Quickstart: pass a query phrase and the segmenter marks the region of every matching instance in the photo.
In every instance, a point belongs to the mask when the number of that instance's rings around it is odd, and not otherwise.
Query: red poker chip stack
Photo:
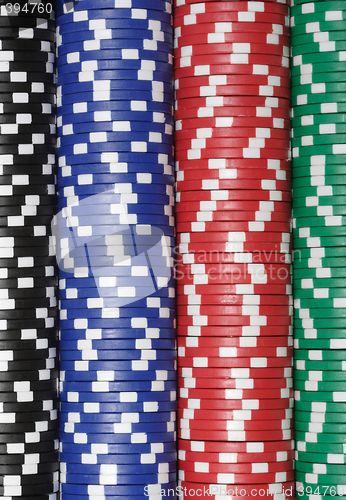
[[[176,145],[177,198],[176,209],[178,256],[177,274],[178,306],[179,464],[179,485],[184,499],[261,498],[283,500],[292,496],[293,480],[292,403],[291,230],[289,133],[290,106],[288,1],[214,1],[176,0],[174,15],[175,33]]]

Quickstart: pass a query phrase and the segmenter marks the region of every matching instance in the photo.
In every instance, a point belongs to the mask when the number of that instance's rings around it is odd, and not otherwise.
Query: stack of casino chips
[[[177,0],[175,11],[176,157],[177,183],[176,223],[179,258],[177,273],[178,383],[178,434],[179,482],[185,499],[200,498],[274,498],[285,498],[293,486],[292,411],[292,357],[290,247],[290,221],[289,124],[290,104],[288,7],[285,2],[209,1],[197,3],[192,0]]]
[[[58,0],[57,7],[58,147],[58,211],[54,227],[59,265],[61,401],[60,421],[61,465],[61,492],[63,500],[102,499],[157,499],[176,484],[175,408],[176,402],[175,304],[173,278],[174,219],[172,214],[174,177],[172,156],[173,102],[172,58],[173,34],[170,2],[161,0],[81,0],[75,3]]]
[[[345,184],[346,120],[345,91],[346,66],[345,59],[346,37],[346,4],[339,1],[322,1],[306,2],[294,0],[292,8],[292,57],[293,155],[293,213],[295,220],[294,243],[295,353],[295,380],[296,398],[295,422],[297,446],[296,477],[299,497],[316,499],[346,494],[345,483],[346,466],[345,435],[346,425],[345,327],[346,323],[345,262],[346,253],[345,242]]]
[[[22,5],[2,4],[0,8],[0,189],[0,272],[1,276],[0,305],[0,497],[8,499],[19,498],[41,500],[56,499],[58,486],[57,401],[57,371],[56,366],[57,320],[55,257],[50,238],[50,228],[55,209],[54,171],[55,165],[55,83],[54,79],[55,25],[52,5],[46,2],[40,4],[40,9],[21,10]]]

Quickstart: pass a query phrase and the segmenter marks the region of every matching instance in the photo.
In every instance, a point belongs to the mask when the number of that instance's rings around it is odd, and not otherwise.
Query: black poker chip
[[[9,114],[7,115],[22,113],[25,111],[25,113],[36,114],[41,114],[45,115],[50,116],[54,113],[55,109],[52,104],[49,103],[45,101],[40,103],[25,103],[25,109],[23,109],[23,104],[17,103],[3,103],[3,109],[4,114]]]
[[[24,371],[28,371],[32,370],[33,366],[32,360],[23,360],[19,361],[15,360],[13,361],[8,361],[7,363],[8,367],[7,372],[13,371],[17,371],[21,370]],[[41,359],[35,360],[34,366],[36,370],[45,370],[49,368],[53,369],[57,367],[57,359],[54,357],[50,357],[46,356],[46,358],[42,357]],[[40,411],[43,409],[35,410],[34,408],[30,410],[28,408],[27,411]]]
[[[6,496],[5,498],[11,498],[14,500],[17,498],[24,500],[39,500],[41,495],[43,500],[47,500],[47,495],[49,495],[49,499],[51,499],[51,494],[56,492],[59,488],[58,481],[56,484],[49,481],[44,484],[24,485],[18,486],[20,493],[20,497],[13,496],[11,497]],[[6,491],[6,487],[0,486],[0,496],[4,496]]]
[[[25,462],[25,455],[23,454],[14,455],[6,454],[2,454],[0,457],[0,465],[4,466],[4,465],[8,466],[13,465],[23,465]],[[45,460],[49,463],[51,463],[54,468],[54,462],[58,460],[57,451],[53,450],[53,451],[44,452],[40,453],[40,457],[41,461]]]
[[[21,51],[17,50],[19,51],[7,51],[13,53],[13,57],[11,58],[9,62],[16,61],[23,61],[42,62],[46,63],[47,62],[54,62],[54,53],[50,52],[45,52]],[[0,20],[1,22],[1,17]]]
[[[29,396],[28,394],[29,402],[39,402],[45,400],[49,400],[57,398],[57,393],[54,389],[50,391],[34,391]],[[21,402],[19,393],[0,393],[0,402],[7,403],[16,403]],[[2,432],[6,431],[4,428]],[[26,430],[22,432],[27,432]],[[32,432],[34,431],[29,431]]]
[[[12,356],[13,354],[13,361],[8,361],[9,371],[10,367],[13,363],[17,363],[20,361],[26,362],[31,361],[31,362],[35,361],[43,363],[47,359],[55,359],[56,351],[53,347],[52,349],[42,349],[38,352],[39,351],[31,351],[23,352],[22,350],[18,351],[13,351]],[[52,355],[51,351],[54,349],[54,353]],[[28,322],[28,320],[25,321]]]
[[[27,443],[23,444],[19,443],[17,449],[19,455],[22,448],[26,454],[54,452],[58,451],[59,447],[59,443],[55,440],[50,441],[46,441],[35,443]],[[0,455],[6,455],[8,452],[8,448],[7,444],[0,444]]]
[[[33,421],[34,422],[25,422],[10,424],[0,424],[0,433],[17,434],[23,432],[28,433],[37,431],[37,422]],[[57,427],[57,420],[49,420],[44,422],[45,432],[54,431]],[[3,393],[1,393],[0,396],[3,396]]]
[[[47,455],[45,454],[40,458],[41,462],[37,464],[37,475],[51,473],[55,472],[59,469],[58,458],[58,453],[52,453]],[[0,475],[21,475],[23,472],[21,464],[15,465],[0,465]]]
[[[16,216],[20,216],[29,217],[35,218],[36,216],[40,217],[52,215],[53,216],[56,211],[55,206],[52,204],[48,205],[39,205],[35,207],[36,215],[28,215],[29,211],[28,208],[22,205],[12,206],[0,206],[0,217]],[[1,253],[0,258],[1,260]]]
[[[55,40],[55,30],[44,30],[42,29],[29,27],[29,28],[14,26],[10,28],[8,27],[0,27],[0,39],[4,39],[7,38],[12,40],[17,38],[21,39],[26,38],[38,40],[44,40],[54,42]],[[25,31],[25,38],[23,34],[24,29]]]
[[[0,350],[27,350],[34,349],[40,350],[40,348],[37,344],[36,339],[30,340],[23,340],[17,341],[13,340],[13,341],[0,340]],[[47,344],[49,344],[49,347],[57,347],[57,341],[54,339],[47,340]],[[0,392],[7,389],[2,389],[2,384],[0,381]]]
[[[1,42],[1,46],[3,51],[15,50],[24,51],[33,51],[38,52],[42,51],[51,52],[55,53],[55,43],[48,41],[47,42],[34,39],[18,39],[14,40],[8,39],[3,39]]]
[[[26,436],[24,432],[13,434],[0,433],[0,444],[13,443],[26,443],[26,441],[32,442],[32,436]],[[58,430],[50,430],[52,431],[38,432],[37,433],[38,442],[42,441],[48,441],[53,440],[58,438]],[[20,408],[17,403],[4,403],[4,413],[10,411],[10,404],[13,408],[12,412],[13,411],[17,411],[17,408]],[[37,408],[40,406],[42,407],[44,403],[42,402],[43,401],[39,402],[30,403],[31,405],[36,404]],[[24,406],[22,406],[21,411],[25,411]],[[25,404],[29,406],[29,403]]]
[[[23,380],[32,382],[39,381],[52,380],[58,376],[58,369],[56,368],[49,370],[44,370],[46,378],[42,379],[43,375],[41,372],[43,370],[38,370],[33,366],[31,370],[10,372],[5,371],[0,373],[0,383],[4,382],[23,381]],[[37,337],[40,338],[57,338],[57,331],[54,331],[51,336],[47,335],[47,337]],[[22,335],[19,331],[17,335]]]
[[[27,194],[29,193],[20,194],[8,196],[0,196],[0,206],[16,206],[20,205],[24,206],[29,205],[33,205],[35,201],[35,206],[40,205],[51,205],[56,195],[55,194],[49,194],[45,193],[38,195],[38,193],[33,193]],[[32,194],[36,195],[34,198]],[[29,168],[29,166],[26,167]]]
[[[36,93],[34,90],[35,88],[34,84],[42,83],[42,89],[42,93],[47,94],[52,94],[56,92],[55,85],[51,82],[45,82],[41,81],[33,82],[29,80],[24,82],[16,82],[6,83],[0,82],[0,100],[1,98],[1,94],[6,93],[29,92]],[[37,93],[41,93],[41,92],[37,92]]]
[[[51,266],[42,267],[44,266],[40,267],[30,268],[29,269],[25,268],[10,268],[6,269],[7,279],[33,277],[33,278],[40,277],[51,276]],[[24,306],[23,309],[27,309]]]
[[[32,104],[37,103],[42,104],[43,102],[46,103],[55,104],[56,97],[55,94],[44,94],[44,96],[39,93],[35,94],[31,92],[29,92],[28,91],[26,100],[23,104]],[[3,103],[15,103],[14,98],[14,94],[6,92],[0,94],[0,102]]]
[[[30,298],[42,298],[49,297],[51,292],[50,291],[48,292],[45,287],[41,287],[43,288],[31,289],[16,289],[18,288],[12,289],[8,289],[8,298],[11,299],[16,299],[21,298],[25,299]],[[51,290],[55,290],[57,287],[57,283],[55,286],[51,287]],[[46,330],[45,328],[42,330],[42,334]]]
[[[23,113],[17,112],[19,113],[15,113],[9,114],[10,113],[0,115],[0,124],[16,124],[21,125],[42,124],[55,124],[55,117],[53,113],[50,114],[28,113],[27,112]],[[1,79],[1,72],[0,74],[0,81]],[[20,117],[24,114],[25,116]]]
[[[57,473],[55,472],[52,472],[48,473],[26,475],[22,474],[20,480],[20,481],[22,488],[26,486],[33,486],[37,487],[42,486],[46,486],[53,481],[53,475]],[[0,476],[0,488],[4,485],[4,481],[2,476]],[[52,485],[49,486],[52,488]]]
[[[33,391],[38,391],[55,390],[56,386],[56,380],[52,379],[53,380],[36,381],[32,381],[30,382],[28,390]],[[11,392],[15,391],[15,385],[16,381],[12,382],[0,382],[0,392]],[[5,427],[2,432],[7,432]],[[8,425],[12,425],[10,424],[5,424]],[[2,425],[1,423],[0,426]],[[12,424],[15,425],[17,424]]]
[[[43,123],[37,123],[35,124],[31,123],[26,124],[10,124],[11,126],[15,125],[16,131],[15,133],[7,134],[5,124],[0,124],[0,130],[3,135],[13,135],[15,136],[25,134],[31,134],[29,135],[38,134],[44,134],[51,135],[54,140],[55,144],[55,127],[53,124]]]
[[[0,73],[0,82],[4,84],[12,82],[17,83],[36,83],[55,84],[55,75],[52,73],[44,73],[24,72],[20,72],[20,78],[18,75],[19,72],[8,72],[4,73]]]
[[[22,13],[21,15],[13,13],[6,16],[2,16],[0,19],[0,27],[11,27],[15,28],[22,27],[28,27],[35,28],[43,30],[55,30],[55,23],[50,14],[47,14],[47,16],[38,17],[34,14],[29,11],[26,13]]]

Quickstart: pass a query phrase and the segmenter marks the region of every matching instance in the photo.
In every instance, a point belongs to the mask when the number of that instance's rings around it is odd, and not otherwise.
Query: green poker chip
[[[331,500],[337,498],[343,498],[346,494],[346,489],[344,485],[338,486],[334,484],[332,485],[318,484],[310,482],[298,482],[296,489],[296,498],[304,500],[317,500],[318,498],[327,500]]]
[[[324,392],[320,391],[311,391],[302,390],[304,391],[294,390],[298,400],[298,393],[299,395],[299,400],[302,401],[313,402],[317,401],[324,402],[338,402],[341,397],[337,391],[333,392],[325,391]],[[346,392],[342,392],[343,396],[346,402]],[[346,441],[346,434],[345,439]]]
[[[297,236],[297,232],[294,235],[294,243],[295,249],[304,248],[309,248],[332,247],[337,247],[344,244],[346,245],[346,238],[341,236],[342,237],[321,237],[301,238]],[[329,284],[324,286],[329,287]]]
[[[340,434],[345,433],[346,429],[346,424],[338,423],[325,423],[305,422],[297,420],[295,422],[295,430],[302,432],[311,432],[331,434]]]
[[[309,75],[318,74],[325,75],[330,74],[332,75],[346,71],[346,62],[340,61],[341,62],[319,63],[315,63],[308,68],[306,66],[302,65],[293,66],[291,69],[291,76],[294,78],[301,76],[303,74],[311,74]],[[345,28],[342,32],[341,30],[340,33],[345,34]],[[307,72],[309,68],[312,72]],[[291,40],[294,38],[292,36]],[[328,78],[328,76],[325,77]]]
[[[291,38],[293,41],[295,36],[310,33],[324,32],[337,31],[345,31],[345,20],[333,21],[328,21],[322,20],[314,22],[315,21],[307,21],[307,17],[305,15],[306,23],[295,23],[294,18],[291,23]]]
[[[319,443],[341,444],[346,443],[346,434],[340,433],[324,433],[319,434],[317,433],[312,433],[300,431],[296,430],[298,431],[295,431],[295,439],[301,441],[308,441],[309,437],[309,434],[314,434],[316,437],[316,442]]]
[[[304,260],[312,258],[319,258],[323,259],[326,258],[331,259],[335,259],[333,258],[339,259],[343,257],[346,259],[346,248],[342,247],[335,247],[331,248],[324,248],[316,250],[312,249],[303,249],[295,251],[294,249],[292,255],[294,264],[296,260],[297,261]]]
[[[316,42],[304,44],[299,45],[295,43],[292,46],[292,56],[293,58],[297,56],[308,54],[319,54],[317,53],[326,54],[331,54],[340,52],[346,50],[346,41],[342,40],[334,41],[334,43],[325,43],[321,42],[321,43]],[[336,60],[340,60],[339,58]],[[330,50],[324,50],[329,49]]]
[[[319,370],[306,370],[308,371],[295,370],[294,375],[295,380],[306,381],[310,381],[308,380],[314,381],[321,378],[323,382],[341,382],[346,383],[346,372],[335,372]],[[346,420],[346,414],[345,417]]]
[[[304,14],[294,11],[299,10],[292,6],[291,14],[292,26],[297,26],[303,24],[322,22],[328,22],[333,23],[336,16],[331,12],[329,12],[333,9],[328,6],[325,10],[317,12],[309,12]],[[340,10],[340,17],[341,17],[340,21],[346,20],[346,12]],[[329,0],[324,3],[329,4]]]
[[[334,31],[330,31],[328,34],[328,40],[326,40],[325,32],[322,36],[319,32],[317,33],[309,33],[293,36],[291,40],[291,44],[294,48],[300,45],[312,44],[316,44],[333,42],[338,41],[346,41],[346,32]]]
[[[332,463],[334,462],[329,462],[329,460],[337,460],[341,461],[342,457],[343,454],[331,454],[331,456],[327,453],[313,453],[301,451],[296,451],[295,456],[296,454],[296,460],[304,462],[315,463],[327,464],[328,463]],[[344,464],[346,464],[346,455],[344,455]],[[334,455],[338,455],[335,458]]]
[[[328,114],[307,115],[303,115],[296,118],[292,118],[291,123],[292,127],[296,130],[296,127],[310,127],[322,125],[329,125],[338,124],[342,125],[346,123],[346,114],[339,114],[341,115],[332,114],[326,113]],[[345,80],[346,78],[346,66],[344,74],[345,74]],[[323,76],[320,77],[323,78]]]
[[[292,163],[293,161],[293,168],[303,167],[306,166],[311,167],[311,165],[318,165],[322,166],[331,165],[343,165],[342,160],[345,156],[342,154],[336,154],[334,155],[325,155],[315,156],[313,155],[309,157],[300,157],[302,158],[297,157],[293,158]],[[318,160],[318,163],[315,161]]]
[[[336,413],[326,413],[308,412],[304,411],[296,410],[294,414],[295,420],[308,423],[313,422],[317,422],[320,418],[322,421],[322,423],[337,424],[341,424],[346,425],[346,417],[342,412]]]
[[[310,157],[316,155],[323,155],[324,152],[326,155],[339,154],[344,150],[344,144],[337,144],[336,143],[332,144],[317,145],[309,146],[301,146],[293,148],[293,158],[300,156],[306,156]],[[346,152],[346,146],[345,149]]]
[[[307,136],[315,138],[321,134],[326,135],[330,135],[332,138],[334,134],[342,135],[340,134],[346,134],[346,123],[330,123],[328,127],[327,124],[312,125],[302,126],[297,126],[293,127],[293,136],[296,140],[299,138]],[[346,73],[345,78],[346,80]]]
[[[327,485],[334,485],[335,487],[338,485],[344,485],[345,481],[345,475],[340,475],[334,474],[336,475],[322,474],[314,474],[315,480],[321,487]],[[311,473],[300,472],[297,468],[296,473],[296,481],[306,482],[309,481],[311,482]],[[312,487],[313,485],[316,489],[317,484],[310,483]],[[346,491],[344,491],[343,495],[346,495]]]
[[[321,134],[323,135],[308,136],[308,139],[306,139],[306,136],[294,138],[292,140],[292,148],[299,147],[308,147],[313,146],[326,145],[345,144],[346,140],[346,134]],[[305,144],[306,140],[309,142]]]
[[[305,258],[296,258],[293,263],[294,269],[305,269],[307,268],[316,269],[320,267],[325,268],[338,268],[336,267],[342,268],[346,267],[346,256],[342,257],[333,257],[327,258],[329,257],[315,258],[311,257],[307,259]],[[346,250],[345,248],[344,252],[345,254]]]
[[[302,391],[309,391],[336,392],[340,392],[338,391],[345,392],[346,390],[346,383],[341,381],[325,381],[327,382],[321,381],[322,382],[316,381],[312,381],[294,380],[294,386],[295,390]]]
[[[331,328],[346,328],[346,318],[342,317],[327,317],[323,318],[305,319],[300,319],[294,318],[294,327],[303,328],[308,322],[309,327],[318,329],[319,328],[327,328],[328,326]],[[325,352],[330,352],[329,350]]]
[[[337,351],[324,350],[320,350],[318,354],[316,352],[296,350],[294,354],[295,359],[308,360],[316,360],[316,357],[322,361],[342,361],[346,360],[346,351],[341,351],[335,350]]]
[[[296,226],[293,230],[293,236],[298,238],[301,235],[300,230],[305,228],[309,228],[309,237],[312,238],[316,237],[320,237],[321,239],[331,237],[338,237],[346,235],[346,226],[341,225],[339,226],[321,226],[323,225],[310,226],[306,223],[309,218],[305,219],[301,218],[296,220]]]
[[[302,92],[296,95],[292,95],[291,103],[293,108],[302,107],[308,105],[319,105],[327,103],[337,103],[339,109],[339,105],[345,105],[346,99],[346,92],[340,92],[330,93],[326,92],[313,94],[311,93],[305,94]]]
[[[345,3],[341,0],[328,0],[328,2],[324,2],[323,0],[316,1],[313,3],[311,3],[311,0],[309,2],[306,0],[299,0],[301,1],[294,0],[291,9],[291,13],[295,15],[309,15],[311,10],[315,13],[321,12],[325,12],[333,10],[346,10]],[[309,6],[308,13],[305,13],[305,7],[303,6],[307,4],[307,2]],[[298,3],[303,5],[297,5]]]
[[[326,474],[329,475],[337,475],[346,474],[346,465],[342,464],[324,464],[323,469],[324,469]],[[316,473],[316,470],[318,470],[318,466],[314,466],[314,464],[307,462],[303,462],[297,461],[296,464],[296,470],[301,472],[312,473]]]
[[[305,339],[295,338],[294,341],[294,347],[298,349],[335,349],[334,343],[331,344],[331,340],[329,339]]]
[[[342,361],[332,361],[308,360],[294,359],[294,368],[298,370],[318,370],[341,371],[346,371],[346,364]],[[345,410],[346,412],[346,405]]]
[[[311,331],[310,329],[300,329],[296,328],[294,332],[295,341],[301,342],[302,340],[307,341],[303,343],[305,349],[315,349],[311,347],[307,344],[311,343],[313,347],[314,341],[328,341],[329,345],[324,349],[336,348],[332,346],[336,343],[343,346],[342,340],[346,340],[346,330],[340,329],[328,330],[330,329],[320,329]]]
[[[301,105],[297,106],[292,109],[292,116],[297,117],[309,115],[327,114],[336,113],[346,113],[346,102],[339,102],[335,101],[329,102],[324,102],[320,103],[311,104],[307,103],[303,106]]]
[[[331,267],[329,268],[295,268],[294,279],[310,279],[308,278],[317,279],[324,279],[325,275],[329,277],[325,279],[340,278],[346,278],[346,267],[340,268],[335,268]],[[328,307],[324,309],[329,309]]]
[[[346,76],[346,72],[334,72],[330,74],[317,73],[311,72],[313,73],[304,73],[291,77],[291,84],[292,88],[298,91],[301,87],[310,86],[310,89],[307,89],[307,93],[319,90],[318,85],[325,85],[325,91],[332,92],[332,90],[327,90],[331,84],[337,84],[345,82]]]
[[[303,227],[311,227],[311,231],[315,231],[315,228],[327,228],[332,230],[336,229],[340,230],[340,229],[346,221],[346,217],[342,216],[338,216],[336,220],[333,218],[332,222],[330,222],[329,216],[320,215],[322,216],[299,217],[295,219],[295,224],[296,228]],[[304,179],[308,179],[306,178],[301,178],[298,180]],[[332,225],[333,222],[336,225]]]
[[[304,197],[293,197],[293,211],[297,206],[297,208],[304,207],[310,208],[311,207],[316,207],[335,206],[344,205],[346,202],[346,196],[308,196]]]
[[[322,402],[318,403],[312,402],[295,401],[295,410],[306,412],[323,413],[330,413],[334,414],[338,413],[343,414],[346,412],[346,403],[326,403]],[[345,454],[346,452],[346,444],[345,446]]]
[[[346,290],[338,288],[332,288],[325,290],[320,290],[318,289],[314,290],[313,288],[305,289],[295,289],[294,294],[295,298],[321,298],[322,296],[328,298],[346,298]]]
[[[293,218],[320,217],[342,216],[346,215],[346,206],[342,205],[333,205],[331,210],[327,204],[328,209],[324,208],[327,206],[318,206],[298,207],[293,209]]]

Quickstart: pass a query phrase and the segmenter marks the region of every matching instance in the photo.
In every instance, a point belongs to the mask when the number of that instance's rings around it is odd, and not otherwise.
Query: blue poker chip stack
[[[161,0],[85,0],[67,2],[57,0],[58,154],[58,212],[54,220],[53,232],[59,268],[60,324],[61,411],[60,415],[61,471],[61,500],[104,499],[156,499],[176,485],[176,460],[175,427],[176,394],[175,307],[173,276],[174,221],[173,214],[173,142],[172,31],[171,2]]]
[[[54,5],[44,0],[38,5],[1,2],[0,12],[0,256],[0,498],[11,499],[56,500],[58,488],[58,450],[56,349],[58,340],[55,259],[50,232],[52,219],[56,209],[55,182],[55,107],[56,91],[54,71],[55,34]]]

